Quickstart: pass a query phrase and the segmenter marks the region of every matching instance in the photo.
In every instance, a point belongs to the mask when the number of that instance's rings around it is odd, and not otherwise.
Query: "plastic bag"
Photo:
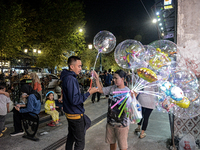
[[[180,141],[179,144],[179,150],[196,150],[196,145],[194,137],[190,134],[185,135]]]

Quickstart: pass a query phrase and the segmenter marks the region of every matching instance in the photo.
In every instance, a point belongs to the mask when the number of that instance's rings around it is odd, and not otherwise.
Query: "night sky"
[[[86,42],[89,43],[93,43],[93,39],[96,34],[100,31],[105,30],[109,31],[115,35],[117,40],[117,44],[127,39],[138,39],[142,44],[146,45],[158,39],[156,27],[155,26],[145,10],[140,0],[84,0],[85,8],[85,20],[87,21],[85,31],[86,29]],[[152,13],[151,7],[155,4],[154,0],[142,0],[149,13],[152,18],[154,17]]]

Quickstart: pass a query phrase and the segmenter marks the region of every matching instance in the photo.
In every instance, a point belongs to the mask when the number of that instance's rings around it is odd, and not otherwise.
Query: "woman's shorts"
[[[121,149],[127,149],[128,147],[127,139],[128,139],[129,126],[125,127],[116,127],[111,125],[107,123],[106,128],[106,137],[105,139],[106,143],[112,144],[116,143],[117,140],[118,144],[118,147]]]

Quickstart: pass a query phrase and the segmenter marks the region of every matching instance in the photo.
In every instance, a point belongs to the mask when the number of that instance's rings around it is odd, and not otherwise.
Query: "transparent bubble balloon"
[[[168,81],[181,88],[184,89],[190,88],[191,89],[196,90],[200,87],[199,86],[197,78],[193,72],[189,70],[183,69],[177,67],[175,71],[170,74]]]
[[[138,41],[130,39],[124,41],[120,43],[119,43],[115,49],[114,55],[116,63],[121,67],[125,69],[132,69],[132,70],[136,68],[142,67],[146,67],[147,65],[144,58],[145,52],[144,46]]]
[[[167,40],[159,40],[155,41],[149,44],[151,46],[155,48],[157,48],[155,49],[162,52],[166,55],[168,56],[166,57],[169,57],[171,61],[176,61],[178,56],[179,56],[179,51],[176,44],[174,42]]]
[[[107,31],[100,31],[100,32],[96,34],[93,40],[94,47],[100,52],[103,53],[109,53],[115,48],[116,44],[116,39],[115,37],[111,32]]]
[[[198,81],[195,75],[192,71],[181,69],[179,70],[177,70],[172,73],[171,74],[168,80],[168,81],[176,86],[181,88],[184,94],[184,96],[187,101],[183,102],[184,103],[178,103],[176,102],[177,108],[176,106],[173,110],[174,115],[175,115],[181,118],[186,118],[186,119],[194,117],[200,114],[200,99],[198,89],[199,86]],[[183,107],[181,107],[186,105],[186,104],[188,100],[189,102],[189,107],[185,108]]]

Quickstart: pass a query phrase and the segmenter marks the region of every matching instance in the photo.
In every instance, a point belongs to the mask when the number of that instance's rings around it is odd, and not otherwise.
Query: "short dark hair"
[[[76,60],[82,60],[77,56],[70,56],[68,59],[68,66],[70,70],[70,65],[74,62],[78,61]]]
[[[120,77],[125,79],[126,75],[126,73],[122,70],[117,70],[115,73],[119,75]]]
[[[2,89],[6,88],[6,83],[0,83],[0,89]]]

